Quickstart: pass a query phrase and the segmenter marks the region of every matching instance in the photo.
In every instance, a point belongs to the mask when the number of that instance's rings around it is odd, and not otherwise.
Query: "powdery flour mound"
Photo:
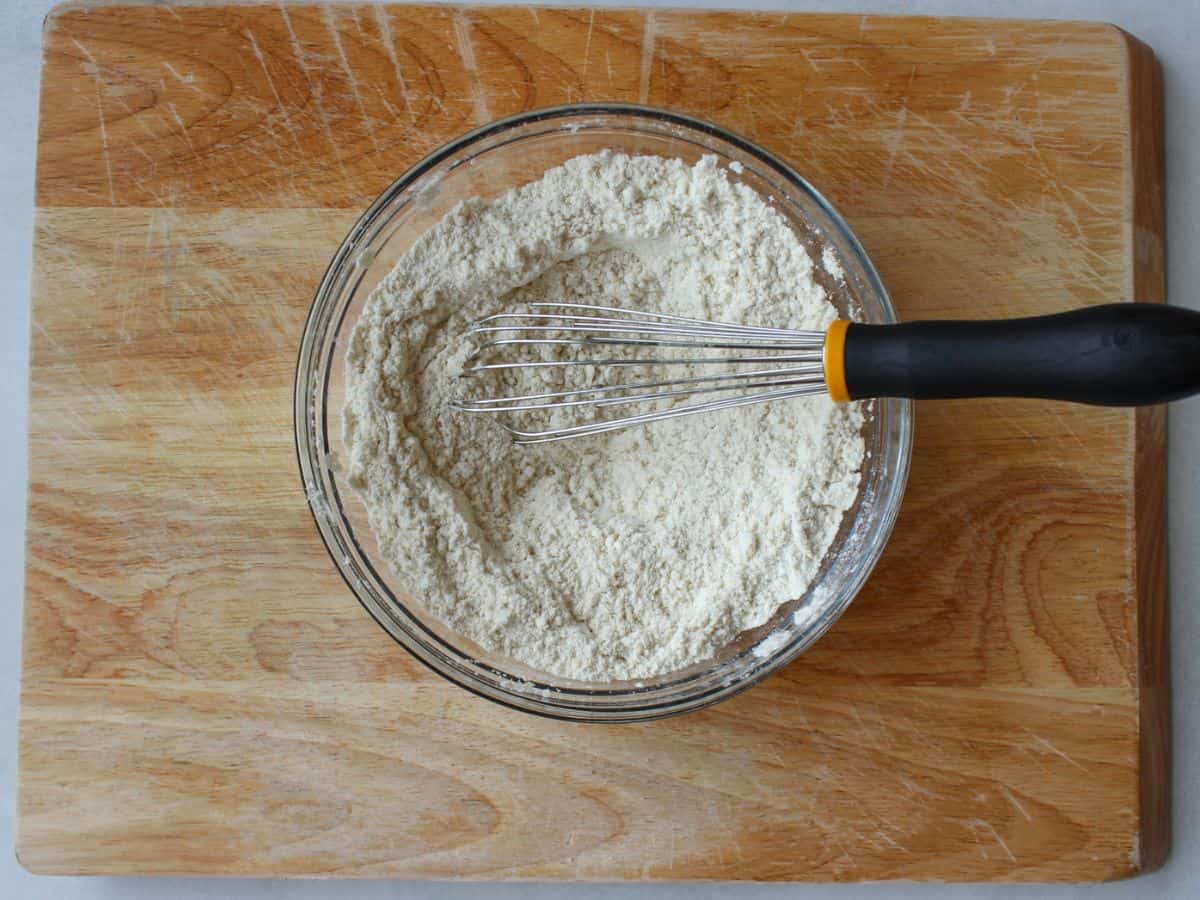
[[[535,299],[619,306],[755,325],[813,329],[825,328],[836,312],[813,277],[813,262],[779,214],[751,189],[730,181],[711,157],[691,167],[681,161],[603,153],[574,159],[492,202],[464,202],[415,243],[371,296],[352,335],[346,358],[348,395],[343,417],[351,482],[365,502],[380,548],[400,581],[428,611],[485,648],[558,676],[587,680],[644,679],[712,656],[741,632],[766,622],[780,604],[805,592],[857,494],[864,447],[858,406],[837,407],[824,397],[778,402],[690,417],[578,440],[519,448],[489,416],[452,412],[447,402],[464,390],[458,374],[468,348],[463,336],[473,320]]]

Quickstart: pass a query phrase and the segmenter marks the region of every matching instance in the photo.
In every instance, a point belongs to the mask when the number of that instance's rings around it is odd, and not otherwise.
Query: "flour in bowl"
[[[344,430],[350,481],[363,498],[382,553],[400,582],[425,609],[481,646],[557,676],[592,681],[651,677],[711,657],[743,631],[765,623],[781,604],[806,592],[857,493],[864,451],[858,406],[836,406],[824,396],[743,407],[560,443],[518,448],[490,416],[453,412],[447,404],[464,390],[458,374],[469,348],[463,336],[474,319],[537,299],[589,303],[765,326],[824,329],[836,314],[814,276],[813,261],[780,215],[756,192],[729,179],[712,156],[691,167],[680,160],[602,153],[576,158],[496,200],[463,202],[414,244],[368,300],[348,346]]]

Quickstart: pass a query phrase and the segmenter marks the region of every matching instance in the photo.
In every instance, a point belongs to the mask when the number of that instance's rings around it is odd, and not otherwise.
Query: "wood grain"
[[[420,155],[478,123],[534,106],[588,99],[638,100],[699,115],[748,135],[791,161],[842,209],[874,258],[903,317],[1012,315],[1163,295],[1161,96],[1153,54],[1115,28],[1089,24],[576,9],[325,6],[77,6],[60,7],[46,23],[36,203],[26,589],[19,758],[18,857],[34,872],[511,878],[1064,881],[1118,878],[1161,865],[1168,848],[1169,791],[1164,512],[1165,415],[1000,400],[921,405],[912,474],[897,530],[877,571],[843,620],[813,651],[754,690],[709,711],[648,725],[590,727],[538,720],[466,695],[414,663],[364,615],[325,557],[296,478],[289,403],[296,344],[321,271],[360,209]]]

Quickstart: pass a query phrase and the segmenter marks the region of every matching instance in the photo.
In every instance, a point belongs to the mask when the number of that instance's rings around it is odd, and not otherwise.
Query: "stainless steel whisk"
[[[668,404],[618,417],[533,430],[499,419],[518,444],[542,443],[592,435],[667,419],[771,401],[828,393],[836,403],[878,397],[925,399],[999,396],[1030,397],[1119,406],[1163,402],[1200,392],[1200,313],[1158,304],[1113,304],[1030,318],[986,321],[931,321],[889,325],[868,325],[836,320],[826,332],[750,326],[590,304],[545,302],[530,304],[526,310],[492,315],[473,323],[466,336],[482,341],[463,366],[464,377],[542,368],[594,367],[597,371],[626,367],[663,367],[662,375],[625,383],[607,381],[560,390],[456,400],[451,406],[461,412],[507,414],[509,419],[540,411]],[[587,355],[544,358],[559,348],[587,348]],[[671,367],[699,368],[702,373],[669,378]],[[605,349],[632,348],[629,356],[605,355]],[[679,401],[719,394],[693,403]]]
[[[778,399],[825,392],[822,360],[824,339],[823,332],[753,327],[596,305],[568,303],[533,303],[526,312],[499,313],[477,321],[466,334],[486,339],[463,367],[463,375],[536,368],[564,368],[586,366],[754,366],[748,370],[582,387],[576,389],[456,401],[453,407],[464,412],[516,413],[574,407],[596,408],[674,400],[697,395],[738,393],[699,403],[653,410],[628,416],[539,431],[523,430],[502,422],[518,443],[537,443],[595,434],[659,420]],[[488,361],[495,351],[515,353],[551,346],[620,347],[737,351],[730,354],[673,358],[639,355],[630,358],[589,356],[585,358]]]

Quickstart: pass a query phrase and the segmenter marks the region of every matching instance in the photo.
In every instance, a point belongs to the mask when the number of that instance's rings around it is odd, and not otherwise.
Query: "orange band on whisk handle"
[[[846,403],[851,400],[845,373],[845,346],[849,322],[844,320],[835,320],[829,327],[826,334],[823,351],[823,364],[826,387],[830,397],[836,403]]]

